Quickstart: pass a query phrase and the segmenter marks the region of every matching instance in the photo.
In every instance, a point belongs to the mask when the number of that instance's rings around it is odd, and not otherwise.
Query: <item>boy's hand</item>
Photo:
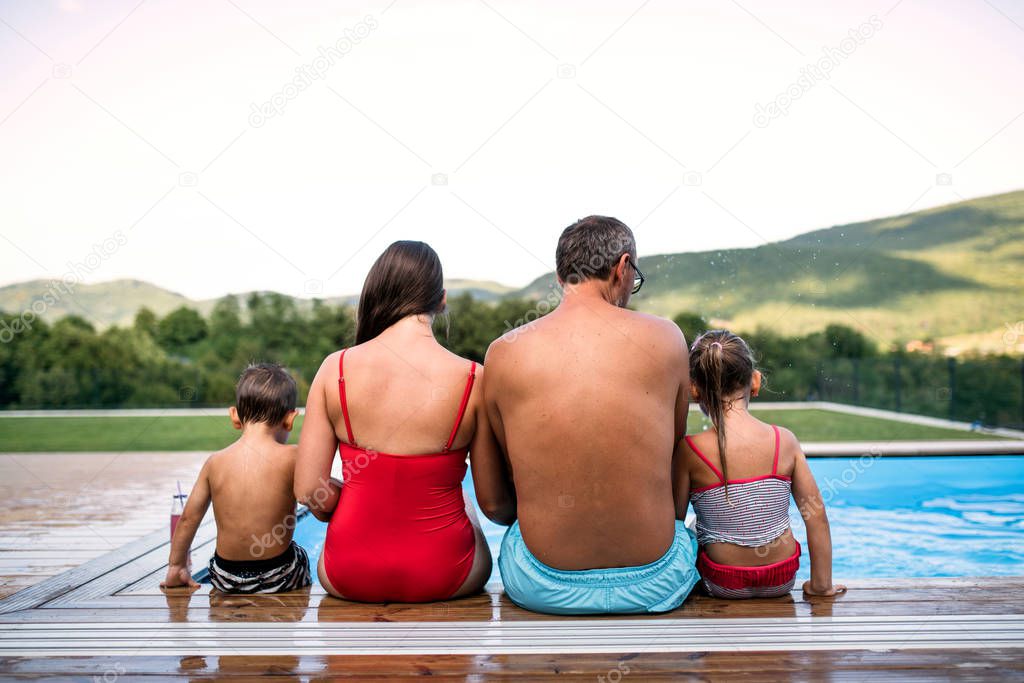
[[[831,585],[825,588],[815,587],[810,580],[803,583],[803,591],[805,595],[814,596],[832,597],[847,592],[846,586],[837,584]]]
[[[193,580],[188,567],[183,565],[170,565],[165,579],[159,586],[164,589],[181,587],[198,588],[199,584]]]

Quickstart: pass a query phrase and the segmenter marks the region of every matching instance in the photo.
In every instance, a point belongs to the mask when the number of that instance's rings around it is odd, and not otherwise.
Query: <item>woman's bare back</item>
[[[470,377],[471,363],[449,352],[431,339],[398,341],[388,335],[389,330],[376,339],[348,350],[344,359],[345,390],[353,434],[359,446],[384,453],[408,455],[430,454],[440,452],[448,442]],[[339,441],[349,441],[342,413],[339,393],[337,360],[340,354],[334,354],[334,380],[326,383],[328,413]],[[452,446],[453,450],[466,447],[475,429],[474,410],[468,409]],[[470,408],[475,407],[479,391],[470,395]]]

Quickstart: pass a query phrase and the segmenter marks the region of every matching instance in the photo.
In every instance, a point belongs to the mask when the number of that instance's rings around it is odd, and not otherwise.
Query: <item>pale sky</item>
[[[74,262],[87,283],[137,277],[199,299],[255,289],[330,296],[357,292],[375,256],[395,239],[423,239],[438,249],[449,277],[488,279],[518,286],[553,268],[555,242],[562,227],[591,212],[614,215],[636,228],[640,255],[756,245],[831,225],[893,214],[1024,187],[1024,4],[1018,0],[761,1],[641,1],[383,0],[285,3],[249,0],[0,0],[0,284],[66,274]],[[797,95],[784,114],[755,121],[755,113],[788,89]],[[286,84],[318,67],[307,88],[284,93]],[[275,99],[280,107],[273,116],[253,117],[253,108]],[[317,55],[343,40],[332,64]],[[808,78],[807,66],[831,70]]]

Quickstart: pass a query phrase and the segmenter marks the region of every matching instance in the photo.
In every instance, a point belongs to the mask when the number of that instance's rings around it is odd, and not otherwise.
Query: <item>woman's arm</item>
[[[798,446],[793,478],[793,495],[798,508],[805,522],[811,563],[811,579],[803,584],[803,591],[809,595],[833,596],[846,590],[845,586],[832,584],[832,549],[830,529],[825,506],[804,454]],[[790,439],[796,439],[790,434]]]
[[[328,521],[337,505],[342,484],[330,476],[332,462],[338,446],[338,441],[326,407],[326,382],[331,373],[332,363],[336,365],[338,354],[330,354],[321,366],[309,390],[303,424],[299,440],[294,479],[294,494],[298,502],[308,507],[313,515],[320,521]]]
[[[480,391],[474,412],[475,420],[475,430],[470,449],[470,462],[476,495],[478,504],[486,517],[497,524],[510,525],[517,519],[517,503],[515,490],[510,468],[500,446],[489,418],[486,403],[483,399],[484,392]],[[485,386],[482,366],[478,371],[478,382]]]
[[[210,505],[211,497],[208,478],[209,460],[206,461],[189,495],[175,530],[172,540],[166,579],[160,584],[161,588],[171,588],[184,586],[199,587],[192,577],[188,559],[190,548],[196,533]]]

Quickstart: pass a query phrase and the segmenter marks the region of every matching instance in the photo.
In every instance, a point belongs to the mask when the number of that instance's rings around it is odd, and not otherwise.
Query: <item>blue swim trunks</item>
[[[559,570],[543,564],[527,549],[517,521],[508,529],[503,539],[498,564],[506,594],[517,605],[536,612],[565,615],[652,613],[669,611],[680,606],[700,579],[696,566],[698,546],[695,535],[680,521],[676,521],[674,542],[663,557],[649,564],[636,567],[571,571]]]

